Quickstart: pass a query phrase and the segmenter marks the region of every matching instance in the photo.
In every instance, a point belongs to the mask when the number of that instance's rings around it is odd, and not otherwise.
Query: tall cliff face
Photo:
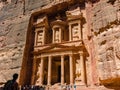
[[[92,3],[87,2],[85,3],[85,7],[82,11],[87,21],[84,27],[84,31],[83,31],[85,35],[88,34],[88,40],[85,36],[85,39],[87,39],[85,43],[89,48],[88,49],[90,56],[88,59],[88,64],[92,67],[88,69],[91,70],[87,73],[92,77],[91,81],[95,82],[93,83],[98,83],[99,79],[102,80],[108,80],[111,78],[115,78],[120,77],[120,58],[119,54],[120,48],[119,50],[120,40],[120,1],[118,0],[98,0],[95,2],[96,0],[86,0],[88,1],[92,1]],[[48,6],[51,0],[4,0],[0,0],[0,82],[1,84],[5,82],[6,82],[6,80],[10,79],[13,73],[15,72],[20,73],[23,57],[25,45],[27,43],[26,40],[26,36],[28,32],[31,14],[42,9],[43,7]],[[73,1],[75,0],[70,0]]]
[[[120,49],[119,51],[120,39],[120,1],[118,0],[102,0],[94,4],[93,5],[90,10],[91,12],[90,24],[91,24],[89,28],[90,30],[91,28],[91,33],[89,34],[93,37],[92,41],[93,39],[94,46],[94,50],[93,54],[97,64],[97,69],[99,73],[98,76],[102,84],[103,83],[113,85],[118,85],[119,81],[120,73],[120,60],[119,55]]]
[[[5,82],[9,79],[11,78],[12,74],[16,72],[19,73],[21,68],[23,56],[24,50],[26,39],[26,35],[28,26],[31,13],[34,10],[40,8],[49,3],[49,0],[7,0],[5,1],[1,0],[0,3],[0,82],[1,84]]]

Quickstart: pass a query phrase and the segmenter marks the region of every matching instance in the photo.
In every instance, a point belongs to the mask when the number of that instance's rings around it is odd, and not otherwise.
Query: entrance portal
[[[52,62],[52,77],[51,75],[52,80],[51,84],[60,83],[61,83],[61,71],[62,73],[61,66],[61,57],[59,56],[55,57],[53,57]],[[64,59],[64,77],[63,75],[64,79],[64,83],[70,83],[70,76],[69,63],[69,58],[66,56]]]
[[[58,66],[58,76],[57,74],[58,78],[58,82],[61,82],[61,66]]]

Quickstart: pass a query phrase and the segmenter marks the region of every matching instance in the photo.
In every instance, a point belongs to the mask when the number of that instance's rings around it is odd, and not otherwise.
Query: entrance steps
[[[93,87],[89,86],[88,87],[84,86],[76,86],[76,89],[74,87],[74,86],[70,88],[67,87],[67,85],[63,87],[59,86],[54,86],[48,87],[44,90],[116,90],[120,90],[120,89],[114,89],[106,88],[103,86],[97,86],[99,87],[95,86],[91,86]]]

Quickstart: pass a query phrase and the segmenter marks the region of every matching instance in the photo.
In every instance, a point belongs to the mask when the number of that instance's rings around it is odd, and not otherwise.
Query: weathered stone
[[[6,0],[8,1],[0,2],[0,86],[4,83],[9,79],[11,79],[12,74],[17,72],[23,79],[25,81],[24,84],[30,84],[32,80],[34,81],[38,79],[37,85],[42,79],[39,77],[43,75],[38,71],[37,76],[32,76],[31,73],[34,74],[42,65],[37,66],[37,69],[33,68],[33,64],[41,62],[37,58],[37,62],[32,62],[35,57],[33,57],[33,50],[37,52],[43,49],[43,52],[47,53],[47,51],[60,49],[64,46],[61,45],[68,45],[68,46],[72,45],[71,49],[72,48],[78,45],[85,45],[80,49],[84,52],[88,52],[88,57],[85,58],[86,54],[84,57],[85,66],[79,65],[79,61],[80,57],[79,57],[78,53],[82,54],[73,50],[72,53],[76,52],[73,59],[79,60],[74,63],[78,63],[72,67],[65,67],[65,70],[69,70],[69,68],[73,69],[73,74],[79,74],[79,67],[85,67],[85,69],[82,69],[81,77],[83,76],[83,72],[87,72],[85,74],[85,83],[89,86],[97,85],[93,88],[87,87],[81,87],[77,90],[83,89],[88,90],[109,90],[112,86],[116,87],[120,85],[119,83],[120,71],[120,48],[119,50],[120,42],[120,6],[120,2],[117,0],[112,4],[107,2],[109,0],[99,0],[96,3],[95,0],[90,0],[92,4],[87,2],[76,0],[19,0]],[[45,46],[36,47],[34,42],[35,38],[35,28],[39,28],[36,31],[44,28],[40,28],[40,27],[45,25],[45,29],[48,37],[45,44],[46,51],[41,47]],[[64,40],[68,40],[75,36],[74,40],[78,40],[79,37],[84,41],[78,44],[77,45],[76,41],[71,44],[71,41],[60,41],[60,38],[57,32],[53,33],[51,29],[57,30],[55,28],[57,25],[67,34],[63,35],[66,39]],[[79,27],[77,27],[77,24],[70,26],[72,21],[76,20],[83,18],[86,22]],[[57,63],[54,61],[52,62],[54,67],[52,72],[54,77],[52,83],[56,80],[57,75],[58,71],[54,69],[58,66],[54,66],[60,63],[59,59]],[[52,45],[53,34],[59,39],[60,45],[55,44],[56,46]],[[40,23],[36,23],[37,18],[48,17]],[[73,36],[66,38],[69,34],[70,27],[73,31]],[[54,24],[58,23],[53,29],[51,23],[57,19],[57,20]],[[99,87],[100,84],[105,85],[109,85],[108,89],[104,87]],[[68,75],[64,78],[69,81],[69,73],[72,71],[68,71]],[[72,12],[68,14],[70,15],[66,15],[65,11]],[[75,11],[74,9],[79,6],[79,10]],[[64,59],[72,60],[69,56]],[[61,24],[60,20],[68,25]],[[78,33],[83,33],[80,37]],[[39,41],[44,40],[39,37]],[[81,1],[84,5],[84,8],[81,4]],[[45,62],[46,67],[48,62]],[[51,46],[49,49],[47,45]],[[71,81],[75,79],[75,75],[74,77]],[[63,83],[63,76],[61,80]],[[54,55],[58,55],[55,52]],[[49,58],[45,58],[46,61]],[[46,23],[43,25],[44,21]],[[64,53],[69,53],[65,51]],[[83,81],[84,77],[81,79]],[[85,50],[82,49],[85,47]],[[53,52],[50,54],[53,55]],[[46,74],[45,78],[48,75]],[[55,42],[57,43],[57,39]],[[73,77],[71,74],[71,78]],[[49,80],[50,82],[50,75]],[[81,30],[81,32],[78,31]],[[89,37],[89,39],[86,38]],[[35,78],[35,80],[32,79]],[[42,57],[37,57],[40,58]],[[55,58],[57,57],[52,57]],[[64,64],[67,65],[69,64]],[[20,73],[21,70],[21,75]]]

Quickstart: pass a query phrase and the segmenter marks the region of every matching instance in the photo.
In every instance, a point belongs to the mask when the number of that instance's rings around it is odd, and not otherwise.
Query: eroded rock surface
[[[7,81],[7,80],[12,78],[12,74],[16,72],[16,73],[20,73],[20,71],[22,63],[23,56],[24,50],[26,39],[26,35],[29,22],[30,16],[31,11],[47,4],[48,2],[49,4],[49,0],[48,1],[46,0],[41,1],[41,0],[8,0],[1,0],[0,3],[0,82],[1,84]]]
[[[118,85],[119,83],[120,82],[115,82],[114,78],[119,78],[120,76],[120,47],[119,49],[120,43],[120,1],[118,0],[114,0],[114,2],[111,2],[111,0],[96,0],[99,2],[85,3],[84,8],[81,9],[86,20],[86,23],[82,26],[84,27],[83,31],[84,35],[83,35],[86,47],[87,47],[89,54],[88,60],[86,61],[87,63],[86,65],[89,70],[87,71],[88,85],[91,85],[91,83],[95,85],[100,85],[100,80],[106,80],[105,83],[110,81],[108,79],[114,80],[113,81],[114,85]],[[0,0],[0,83],[1,85],[9,79],[11,78],[12,74],[16,72],[20,73],[22,62],[23,59],[26,42],[27,32],[29,28],[28,28],[30,21],[31,14],[35,13],[36,11],[38,12],[44,8],[46,9],[46,8],[50,7],[55,4],[57,0],[53,2],[51,0]],[[52,4],[48,4],[51,3],[52,2]],[[88,0],[91,1],[93,0]],[[110,83],[111,85],[111,80]]]

